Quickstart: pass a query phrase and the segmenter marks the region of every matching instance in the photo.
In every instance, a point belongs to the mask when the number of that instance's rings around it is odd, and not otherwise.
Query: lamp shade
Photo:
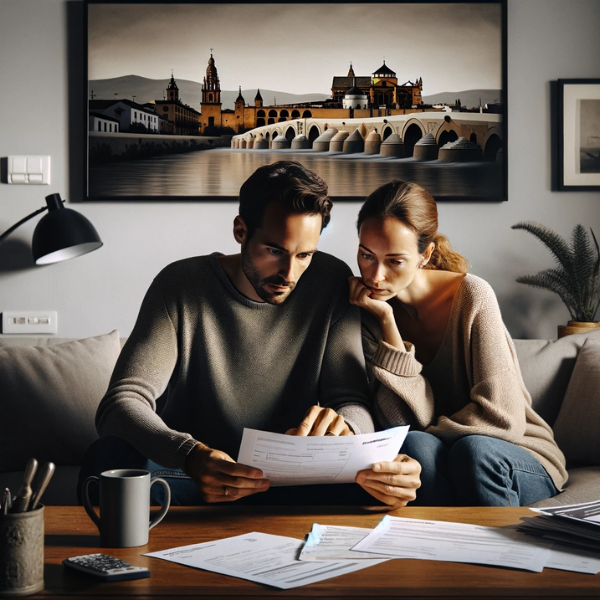
[[[65,208],[59,194],[52,194],[46,197],[48,212],[39,222],[34,231],[32,242],[32,251],[35,262],[39,265],[49,264],[76,257],[100,248],[103,244],[95,228],[87,218],[74,210]]]

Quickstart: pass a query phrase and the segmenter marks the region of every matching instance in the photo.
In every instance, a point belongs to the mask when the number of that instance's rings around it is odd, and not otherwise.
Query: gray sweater
[[[280,306],[252,301],[237,291],[218,262],[219,253],[182,260],[169,265],[155,278],[144,299],[136,324],[116,364],[107,393],[98,407],[96,425],[100,436],[112,435],[126,440],[145,456],[167,468],[183,468],[188,454],[198,441],[227,453],[236,460],[244,426],[282,433],[299,424],[309,407],[316,404],[332,408],[341,414],[357,434],[374,431],[369,409],[366,374],[361,344],[359,310],[348,303],[348,278],[352,273],[344,262],[318,251],[289,298]]]

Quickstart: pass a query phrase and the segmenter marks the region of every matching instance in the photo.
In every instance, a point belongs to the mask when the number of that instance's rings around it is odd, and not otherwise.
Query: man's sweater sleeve
[[[369,433],[375,431],[370,408],[366,371],[360,340],[360,314],[358,308],[351,305],[346,301],[347,306],[339,319],[331,325],[324,354],[320,378],[320,405],[334,409],[340,414],[356,434]]]
[[[197,443],[189,434],[171,430],[157,413],[157,401],[166,389],[176,364],[178,356],[176,330],[162,298],[158,276],[149,289],[144,299],[135,326],[118,359],[106,394],[100,403],[96,416],[96,427],[100,436],[115,436],[126,441],[148,458],[167,468],[184,468],[186,456]]]

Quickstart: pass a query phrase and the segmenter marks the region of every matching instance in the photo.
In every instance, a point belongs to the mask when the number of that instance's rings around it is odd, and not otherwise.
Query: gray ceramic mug
[[[120,469],[106,471],[100,474],[99,478],[94,476],[88,477],[83,484],[83,503],[87,513],[100,531],[101,545],[105,547],[133,547],[142,546],[148,543],[149,531],[163,519],[169,508],[171,495],[168,483],[160,478],[151,479],[149,471],[138,469]],[[160,510],[150,519],[150,489],[156,482],[164,487],[164,502]],[[90,501],[88,489],[91,482],[99,484],[100,517],[95,511]]]

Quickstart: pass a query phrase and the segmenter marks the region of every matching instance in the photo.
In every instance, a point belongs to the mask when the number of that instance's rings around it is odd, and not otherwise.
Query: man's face
[[[316,250],[321,230],[322,218],[320,214],[315,215],[289,212],[279,204],[272,203],[268,205],[264,213],[262,226],[256,230],[249,240],[243,241],[241,252],[241,264],[243,272],[260,299],[271,304],[282,304],[294,289],[301,276],[308,267]]]

